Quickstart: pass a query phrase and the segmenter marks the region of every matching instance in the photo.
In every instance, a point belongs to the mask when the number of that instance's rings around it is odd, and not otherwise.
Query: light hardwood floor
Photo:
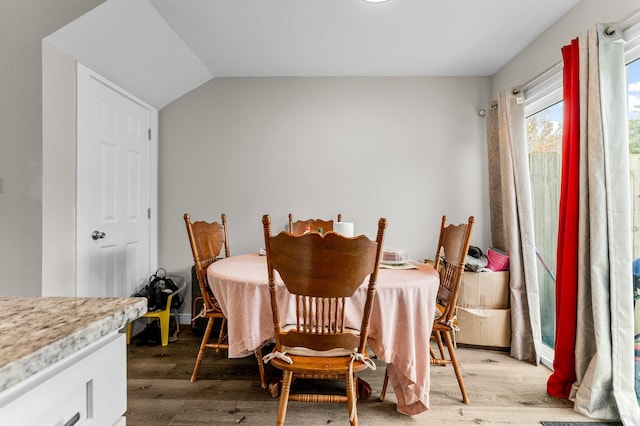
[[[127,426],[197,425],[267,425],[275,423],[278,401],[260,386],[255,358],[228,359],[224,351],[219,353],[209,350],[202,363],[197,382],[191,384],[190,379],[200,339],[188,326],[182,326],[178,341],[165,347],[138,345],[134,340],[128,348],[128,401]],[[479,349],[459,348],[458,355],[463,367],[463,374],[470,400],[469,404],[462,403],[452,367],[431,366],[430,410],[412,418],[395,411],[395,394],[390,386],[384,403],[378,400],[386,366],[382,361],[376,361],[378,368],[374,371],[368,370],[359,375],[373,387],[373,395],[367,400],[359,400],[357,406],[360,425],[540,425],[540,421],[595,421],[573,412],[571,402],[550,397],[546,392],[546,381],[550,373],[547,368],[512,359],[504,352]],[[292,425],[349,425],[346,404],[316,404],[290,402],[285,424]],[[267,381],[278,376],[278,371],[266,365]]]

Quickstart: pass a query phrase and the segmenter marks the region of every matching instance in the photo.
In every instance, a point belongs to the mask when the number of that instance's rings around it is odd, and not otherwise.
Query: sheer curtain
[[[564,74],[564,93],[563,161],[556,288],[557,305],[556,340],[554,371],[549,378],[547,388],[551,395],[573,399],[575,411],[593,418],[612,420],[619,419],[626,425],[640,425],[640,416],[634,390],[632,273],[631,229],[625,75],[623,42],[618,34],[608,35],[604,33],[606,25],[600,24],[563,48]]]
[[[535,251],[531,194],[525,126],[523,96],[519,90],[506,89],[500,93],[498,101],[487,108],[487,138],[488,148],[490,207],[492,235],[492,245],[507,252],[510,258],[510,295],[512,336],[511,341],[511,356],[517,359],[532,361],[538,364],[540,359],[539,350],[541,342],[539,298]]]

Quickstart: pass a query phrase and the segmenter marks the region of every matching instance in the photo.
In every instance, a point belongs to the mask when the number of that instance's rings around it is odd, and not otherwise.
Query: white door
[[[150,108],[85,67],[79,64],[77,79],[77,221],[76,247],[77,283],[76,295],[82,297],[128,297],[149,276],[150,270]]]

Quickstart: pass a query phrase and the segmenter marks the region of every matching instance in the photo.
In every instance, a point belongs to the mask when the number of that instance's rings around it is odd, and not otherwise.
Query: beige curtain
[[[593,418],[614,420],[619,418],[626,425],[640,425],[640,414],[634,391],[634,370],[633,343],[634,333],[632,276],[631,213],[630,203],[626,98],[626,81],[624,61],[624,45],[619,34],[611,36],[603,34],[607,25],[601,24],[579,37],[580,65],[580,193],[578,292],[575,358],[577,379],[572,390],[576,411]]]
[[[487,108],[487,136],[488,150],[490,211],[491,217],[492,245],[507,252],[510,258],[510,298],[512,335],[511,342],[511,356],[517,359],[539,363],[541,338],[539,299],[529,171],[524,114],[524,99],[519,90],[508,89],[502,91],[497,102],[492,102]]]

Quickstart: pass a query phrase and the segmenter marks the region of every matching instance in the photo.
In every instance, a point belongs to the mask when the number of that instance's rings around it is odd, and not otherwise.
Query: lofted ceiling
[[[107,0],[101,5],[47,37],[47,41],[157,108],[161,108],[214,77],[261,76],[491,76],[576,4],[579,0],[391,0],[371,5],[363,0]]]

